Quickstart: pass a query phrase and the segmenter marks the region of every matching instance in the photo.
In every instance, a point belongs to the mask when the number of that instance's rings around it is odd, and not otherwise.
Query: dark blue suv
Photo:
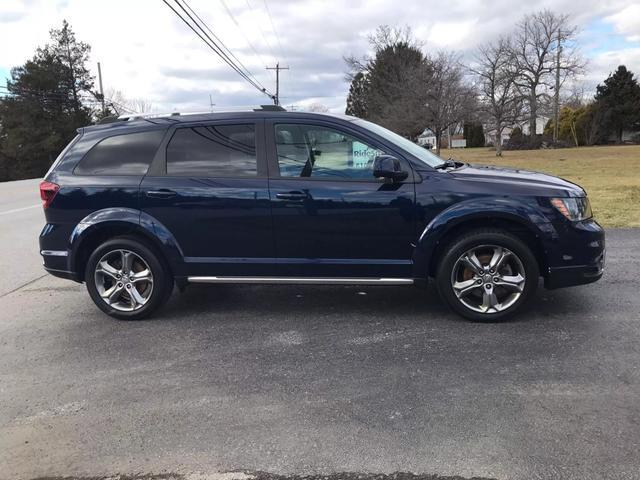
[[[82,129],[53,165],[40,187],[47,222],[39,238],[45,269],[53,275],[85,283],[94,303],[106,313],[120,319],[138,319],[151,313],[169,298],[175,283],[180,289],[190,283],[381,285],[425,284],[432,277],[443,300],[461,315],[474,320],[498,320],[514,312],[533,296],[541,276],[547,289],[594,282],[602,276],[605,250],[603,229],[592,219],[589,201],[580,186],[544,174],[448,161],[377,125],[354,117],[257,109],[252,111],[128,118]]]

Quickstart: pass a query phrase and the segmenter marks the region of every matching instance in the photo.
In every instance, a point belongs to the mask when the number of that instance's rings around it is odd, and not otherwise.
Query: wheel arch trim
[[[480,220],[486,219],[490,221],[505,221],[517,224],[540,241],[545,252],[549,244],[558,238],[558,233],[553,225],[537,207],[513,199],[502,197],[488,197],[481,199],[472,199],[457,203],[439,213],[425,228],[420,235],[413,255],[414,275],[417,279],[424,277],[434,259],[433,256],[444,238],[457,227]]]
[[[69,269],[82,277],[84,272],[79,271],[82,251],[87,244],[86,242],[99,233],[104,233],[109,229],[125,231],[130,234],[139,235],[152,244],[165,259],[174,274],[179,271],[183,263],[183,253],[175,238],[168,229],[154,218],[142,211],[129,208],[109,208],[93,212],[86,216],[76,225],[69,238]]]

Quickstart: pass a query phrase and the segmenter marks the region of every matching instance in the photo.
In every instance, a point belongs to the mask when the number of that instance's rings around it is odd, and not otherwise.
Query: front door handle
[[[290,192],[276,193],[276,198],[286,200],[303,200],[307,198],[308,198],[308,194],[303,192],[297,191],[294,191]]]
[[[167,189],[160,189],[158,190],[154,190],[148,191],[146,192],[146,196],[154,198],[170,198],[176,196],[177,194],[175,191]]]

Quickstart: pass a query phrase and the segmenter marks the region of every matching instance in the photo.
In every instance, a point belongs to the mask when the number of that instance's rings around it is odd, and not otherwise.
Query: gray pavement
[[[194,286],[173,298],[154,320],[122,323],[104,316],[91,302],[83,286],[48,276],[40,277],[36,237],[43,219],[38,208],[19,215],[1,213],[9,208],[3,202],[0,211],[2,266],[27,266],[32,282],[8,294],[16,283],[7,272],[2,274],[0,300],[0,479],[125,474],[161,474],[159,478],[232,478],[211,473],[237,470],[287,475],[355,473],[345,478],[365,479],[360,473],[414,472],[418,474],[509,479],[558,478],[640,478],[640,298],[637,279],[640,268],[640,230],[609,230],[606,277],[596,284],[551,292],[541,289],[529,310],[510,323],[473,325],[446,311],[430,288],[386,287]],[[374,478],[414,479],[411,475]],[[280,478],[257,473],[258,478]]]
[[[0,183],[0,253],[0,271],[4,273],[0,277],[0,296],[44,275],[38,253],[38,236],[44,224],[44,216],[39,195],[39,179]]]

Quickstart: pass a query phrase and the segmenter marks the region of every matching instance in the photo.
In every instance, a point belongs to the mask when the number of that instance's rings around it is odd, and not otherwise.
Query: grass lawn
[[[596,220],[605,227],[640,227],[640,146],[601,146],[546,150],[504,151],[502,158],[495,156],[495,151],[485,148],[442,150],[441,155],[445,159],[451,157],[465,162],[500,165],[543,172],[564,178],[585,188],[590,199]]]

